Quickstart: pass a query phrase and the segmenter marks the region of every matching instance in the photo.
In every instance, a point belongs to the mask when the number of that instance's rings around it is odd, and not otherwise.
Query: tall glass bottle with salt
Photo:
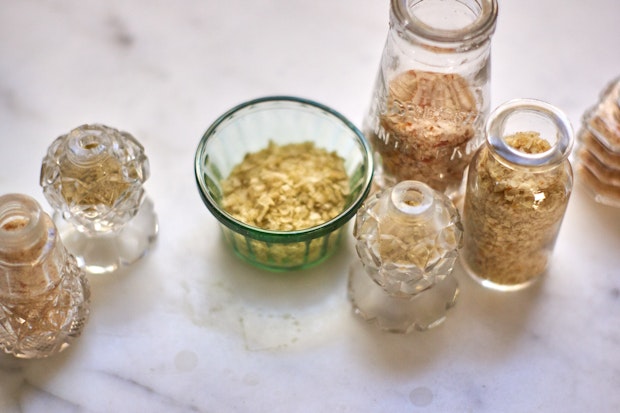
[[[541,101],[529,99],[518,99],[504,103],[493,111],[488,120],[486,141],[473,158],[469,168],[463,211],[464,243],[461,253],[461,260],[466,271],[485,287],[503,291],[523,289],[542,277],[550,265],[552,253],[569,200],[573,184],[572,168],[568,158],[574,141],[572,128],[566,115],[556,107]]]
[[[491,38],[495,28],[498,9],[497,0],[391,0],[389,29],[368,114],[365,118],[363,128],[373,147],[376,160],[375,187],[382,188],[403,180],[421,181],[455,199],[461,194],[463,173],[475,151],[484,140],[483,128],[489,110],[490,88],[490,60]]]

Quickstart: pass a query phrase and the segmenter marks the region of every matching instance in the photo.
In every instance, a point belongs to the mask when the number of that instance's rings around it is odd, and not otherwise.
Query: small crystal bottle
[[[489,288],[505,291],[523,289],[541,277],[546,271],[571,193],[573,181],[572,169],[568,159],[573,143],[572,127],[566,115],[551,105],[537,100],[519,99],[504,103],[492,113],[487,124],[487,140],[474,157],[469,168],[463,212],[464,244],[461,254],[461,261],[467,272],[477,281]]]
[[[81,126],[59,137],[51,144],[42,163],[40,183],[46,198],[56,212],[54,218],[66,247],[76,256],[79,264],[91,273],[107,273],[136,261],[146,253],[156,239],[158,226],[152,203],[146,196],[142,185],[149,175],[149,164],[142,145],[130,134],[99,124]]]
[[[40,358],[50,356],[63,350],[70,345],[71,341],[80,335],[89,315],[89,287],[84,273],[78,266],[74,257],[67,252],[58,236],[54,223],[33,198],[19,194],[0,195],[0,346],[5,352],[21,358]]]
[[[462,231],[458,212],[451,200],[446,196],[417,181],[402,181],[394,186],[386,188],[369,199],[357,213],[354,230],[356,241],[356,250],[360,260],[353,263],[349,272],[349,297],[356,313],[369,322],[375,323],[383,330],[400,333],[408,333],[414,330],[425,330],[439,324],[445,319],[447,311],[455,304],[458,291],[458,284],[455,278],[451,275],[461,241]]]
[[[376,162],[375,188],[383,188],[404,180],[415,180],[423,182],[455,199],[462,195],[463,174],[474,153],[484,139],[484,124],[489,111],[490,91],[490,62],[491,38],[495,28],[498,9],[497,0],[391,0],[389,29],[368,113],[364,120],[363,129],[372,144]]]

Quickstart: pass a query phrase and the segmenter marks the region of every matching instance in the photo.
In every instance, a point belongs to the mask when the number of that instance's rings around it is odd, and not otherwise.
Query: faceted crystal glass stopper
[[[45,196],[53,208],[62,214],[65,219],[78,227],[84,233],[98,233],[118,230],[136,215],[144,196],[142,185],[149,176],[149,164],[142,145],[131,135],[103,125],[83,125],[56,139],[49,148],[41,169],[41,184]]]

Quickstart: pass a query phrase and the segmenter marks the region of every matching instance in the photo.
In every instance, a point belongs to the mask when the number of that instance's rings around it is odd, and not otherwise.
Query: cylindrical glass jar
[[[89,287],[84,272],[80,270],[74,257],[69,254],[61,242],[52,219],[42,211],[40,205],[32,198],[18,194],[0,195],[0,349],[21,358],[38,358],[50,356],[66,348],[72,340],[80,335],[89,313]]]
[[[408,180],[422,181],[433,188],[454,198],[460,193],[463,173],[475,151],[484,139],[483,127],[489,110],[490,88],[490,60],[491,38],[495,28],[498,8],[496,0],[391,0],[390,27],[383,53],[370,107],[363,128],[373,147],[376,163],[375,186],[381,188],[394,185],[397,181]]]
[[[487,135],[486,144],[476,153],[469,167],[463,212],[464,244],[461,254],[461,260],[465,268],[472,277],[486,287],[505,291],[521,289],[533,283],[546,271],[571,193],[573,181],[572,169],[568,159],[573,143],[573,132],[569,121],[563,113],[553,106],[537,100],[519,99],[502,104],[490,116],[486,130]]]

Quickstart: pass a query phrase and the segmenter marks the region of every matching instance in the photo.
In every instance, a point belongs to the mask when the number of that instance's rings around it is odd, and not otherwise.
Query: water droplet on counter
[[[181,351],[175,356],[174,363],[177,370],[185,372],[195,369],[198,363],[198,357],[195,352],[185,350]]]
[[[417,387],[410,392],[409,397],[412,404],[419,407],[429,406],[432,402],[434,397],[432,392],[429,388],[425,387]]]
[[[246,374],[243,379],[243,383],[249,386],[255,386],[259,384],[260,382],[259,378],[251,374]]]

